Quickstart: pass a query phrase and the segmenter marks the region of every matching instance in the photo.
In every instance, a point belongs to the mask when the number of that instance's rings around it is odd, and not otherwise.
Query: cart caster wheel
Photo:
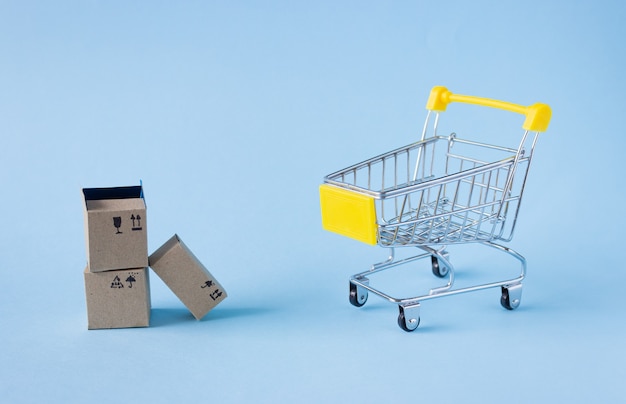
[[[368,294],[367,290],[352,283],[350,283],[350,290],[349,299],[350,303],[356,307],[360,307],[364,305],[368,298]]]
[[[419,308],[419,304],[407,307],[399,306],[398,324],[400,328],[407,332],[411,332],[418,328],[420,323]]]
[[[513,310],[519,307],[521,299],[522,285],[521,284],[507,287],[503,286],[501,287],[502,293],[501,297],[500,302],[503,307],[508,310]]]
[[[449,273],[449,268],[445,265],[441,265],[437,257],[433,255],[431,257],[432,266],[432,270],[433,274],[437,277],[442,278],[446,277]]]

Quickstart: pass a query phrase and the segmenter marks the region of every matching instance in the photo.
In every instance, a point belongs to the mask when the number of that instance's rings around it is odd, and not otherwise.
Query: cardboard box
[[[141,268],[110,271],[95,273],[89,271],[86,267],[84,273],[88,319],[88,329],[101,329],[139,327],[149,327],[151,307],[148,268]]]
[[[195,318],[199,320],[218,304],[227,297],[227,293],[219,283],[186,246],[177,235],[175,235],[149,257],[149,264],[152,269],[186,306],[191,312]]]
[[[147,238],[147,224],[146,207],[141,186],[101,188],[83,188],[84,202],[84,218],[88,265],[91,272],[97,272],[129,268],[142,268],[148,266]]]

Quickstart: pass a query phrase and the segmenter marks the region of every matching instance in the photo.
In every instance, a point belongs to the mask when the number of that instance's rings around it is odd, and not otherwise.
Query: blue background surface
[[[269,2],[93,1],[50,2],[0,1],[0,213],[0,396],[4,402],[193,402],[390,402],[412,400],[443,402],[608,402],[625,397],[626,335],[622,236],[625,228],[623,180],[626,8],[621,1]],[[433,85],[445,85],[454,92],[529,104],[542,101],[553,106],[553,122],[539,143],[515,237],[509,245],[527,257],[529,268],[520,309],[511,313],[501,308],[497,289],[423,302],[420,328],[409,334],[396,327],[397,308],[373,295],[361,310],[348,304],[348,277],[385,257],[386,252],[321,230],[317,187],[325,174],[418,139],[428,94]],[[224,286],[230,296],[198,323],[158,277],[152,276],[152,324],[151,328],[87,331],[83,273],[86,261],[80,188],[135,185],[142,179],[148,207],[150,252],[176,232]],[[451,258],[458,268],[460,280],[472,281],[489,272],[493,263],[478,249],[462,248]],[[517,137],[522,131],[506,126],[499,136]]]

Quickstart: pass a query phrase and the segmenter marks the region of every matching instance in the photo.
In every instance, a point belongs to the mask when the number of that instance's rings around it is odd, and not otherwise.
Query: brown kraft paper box
[[[88,329],[105,329],[116,328],[149,327],[151,307],[148,268],[139,268],[93,273],[86,267],[84,273],[88,321]]]
[[[149,258],[149,264],[152,269],[185,305],[197,320],[201,319],[214,307],[227,297],[227,293],[217,281],[180,239],[177,234],[175,235],[155,251]]]
[[[146,207],[141,186],[101,188],[83,188],[84,204],[84,217],[88,267],[91,272],[97,272],[129,268],[141,268],[148,267]]]

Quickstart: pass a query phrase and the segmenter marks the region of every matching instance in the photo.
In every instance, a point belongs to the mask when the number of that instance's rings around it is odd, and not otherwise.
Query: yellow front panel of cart
[[[374,198],[345,189],[326,184],[320,186],[320,198],[323,229],[346,236],[371,245],[377,245],[377,232],[375,203]]]

